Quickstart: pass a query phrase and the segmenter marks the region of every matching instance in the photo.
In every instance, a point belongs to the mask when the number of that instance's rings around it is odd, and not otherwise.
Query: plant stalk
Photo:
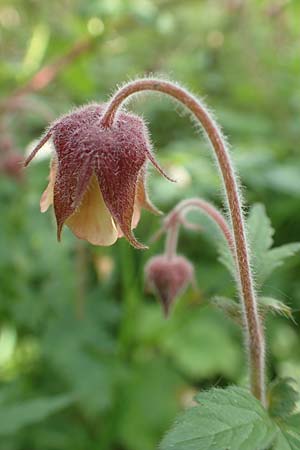
[[[191,199],[186,199],[178,203],[174,209],[168,214],[165,220],[166,227],[168,227],[169,223],[173,223],[182,213],[187,214],[189,210],[197,209],[203,212],[214,221],[222,233],[230,249],[233,253],[235,258],[235,249],[234,242],[231,230],[226,220],[218,209],[216,208],[210,203],[206,201],[201,198],[189,198]]]
[[[168,260],[171,260],[176,254],[178,240],[179,230],[179,223],[174,221],[168,228],[167,231],[166,241],[165,248],[165,254]]]
[[[251,392],[265,405],[265,344],[263,328],[258,310],[253,278],[251,268],[244,221],[241,196],[239,192],[238,180],[234,170],[225,140],[220,129],[210,113],[200,101],[185,89],[171,82],[159,79],[145,78],[130,82],[119,89],[111,99],[108,104],[105,112],[101,119],[101,126],[106,127],[113,126],[115,116],[119,107],[132,95],[142,91],[155,91],[163,93],[177,100],[188,109],[202,126],[212,145],[225,188],[228,211],[232,226],[238,278],[238,289],[243,310],[244,324],[249,363]]]

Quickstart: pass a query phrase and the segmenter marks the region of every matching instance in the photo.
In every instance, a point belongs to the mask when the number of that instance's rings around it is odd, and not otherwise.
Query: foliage
[[[271,385],[269,389],[269,406],[270,414],[275,417],[285,418],[291,416],[295,410],[297,402],[300,396],[299,394],[292,385],[293,383],[293,379],[280,379],[274,381]]]
[[[71,398],[67,396],[56,396],[58,397],[36,399],[29,401],[24,401],[23,403],[9,404],[8,406],[2,403],[0,405],[0,420],[1,418],[0,433],[1,436],[17,432],[20,429],[31,424],[45,419],[49,415],[57,412],[71,403]]]
[[[196,396],[196,401],[200,404],[180,414],[172,429],[166,435],[161,444],[161,450],[167,450],[171,449],[178,450],[217,450],[230,448],[234,450],[264,450],[270,447],[274,450],[295,450],[299,448],[300,439],[299,414],[292,415],[286,408],[283,415],[281,410],[275,412],[280,414],[280,420],[272,420],[265,408],[246,390],[235,387],[230,387],[225,390],[215,388],[205,393],[201,393]],[[282,394],[284,390],[290,390],[285,382],[277,383],[277,392],[280,388]],[[274,408],[270,415],[274,415]]]
[[[25,172],[15,157],[24,155],[49,122],[75,105],[102,100],[120,83],[139,74],[158,72],[174,77],[201,95],[214,110],[232,145],[232,154],[246,188],[246,204],[258,204],[248,213],[253,260],[263,310],[280,311],[283,315],[267,314],[269,378],[300,378],[299,323],[300,296],[299,271],[299,153],[299,2],[224,1],[126,0],[57,1],[3,0],[0,6],[1,89],[0,114],[0,425],[11,430],[0,438],[0,450],[84,450],[154,450],[179,411],[189,406],[196,391],[200,390],[196,408],[183,413],[198,421],[202,402],[207,413],[216,408],[213,398],[243,397],[248,409],[260,412],[254,419],[264,422],[265,412],[244,390],[226,386],[245,383],[246,365],[242,351],[243,338],[239,325],[227,319],[209,302],[212,296],[234,313],[236,321],[240,324],[240,312],[235,297],[233,279],[216,259],[215,243],[220,237],[207,218],[198,218],[203,233],[183,232],[179,242],[180,250],[195,264],[198,292],[189,289],[176,305],[174,313],[166,322],[155,299],[143,292],[143,267],[150,256],[161,252],[161,243],[154,243],[148,252],[136,252],[121,240],[112,248],[94,248],[77,241],[65,229],[62,244],[56,242],[55,227],[51,212],[41,216],[38,209],[40,195],[45,187],[49,162],[47,155]],[[178,183],[170,184],[153,174],[148,182],[155,204],[166,212],[184,197],[200,195],[221,205],[219,177],[208,155],[206,144],[193,131],[190,121],[165,98],[148,95],[128,106],[143,114],[149,123],[158,158],[169,173],[178,179]],[[274,436],[273,450],[299,450],[299,403],[289,387],[274,384],[271,418],[267,417],[266,435]],[[159,220],[145,212],[136,233],[144,243],[159,227]],[[292,406],[282,406],[281,392],[289,393]],[[82,50],[68,57],[79,43]],[[212,385],[225,389],[205,392]],[[163,446],[171,438],[172,430],[163,441]],[[291,386],[299,392],[299,382]],[[277,232],[274,236],[269,221]],[[287,411],[283,418],[278,411]],[[285,318],[292,315],[294,322]]]
[[[228,448],[235,450],[264,450],[274,440],[275,432],[275,428],[262,405],[245,390],[236,387],[232,387],[225,390],[219,389],[213,389],[205,393],[200,394],[195,398],[199,405],[184,412],[177,420],[174,427],[166,436],[162,442],[161,446],[162,450],[167,450],[171,449],[178,450],[196,450],[200,449],[207,450],[218,450]]]
[[[290,243],[275,248],[271,248],[273,243],[273,235],[274,231],[271,225],[270,220],[266,214],[264,206],[260,204],[252,205],[247,222],[247,226],[250,244],[250,250],[252,257],[251,263],[255,271],[255,278],[260,289],[272,272],[277,268],[284,264],[285,259],[294,255],[296,252],[300,250],[300,243]],[[230,272],[233,277],[235,277],[235,264],[231,253],[228,248],[228,247],[224,242],[220,248],[220,260]]]

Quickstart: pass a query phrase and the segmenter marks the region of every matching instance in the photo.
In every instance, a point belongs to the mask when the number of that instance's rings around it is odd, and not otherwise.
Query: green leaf
[[[4,435],[17,432],[20,429],[28,425],[40,422],[50,415],[55,413],[64,408],[72,403],[74,399],[68,395],[62,395],[48,398],[46,397],[25,401],[22,403],[6,405],[1,403],[0,412],[0,435]]]
[[[274,270],[282,265],[287,258],[293,256],[296,252],[300,250],[300,243],[290,243],[272,249],[274,229],[272,228],[270,220],[267,215],[264,205],[260,204],[255,204],[251,209],[247,221],[248,237],[250,248],[251,261],[256,277],[257,283],[261,286]],[[227,269],[234,278],[236,277],[235,263],[230,251],[225,243],[221,242],[219,245],[219,260]]]
[[[269,402],[269,411],[271,416],[284,418],[290,416],[294,411],[296,407],[297,402],[300,396],[298,392],[293,388],[292,384],[297,382],[291,378],[285,378],[283,379],[279,379],[274,381],[270,386],[268,394]]]
[[[158,345],[163,351],[167,355],[175,362],[177,367],[190,377],[196,379],[213,377],[221,374],[234,381],[240,373],[243,362],[243,357],[238,339],[232,329],[230,323],[226,322],[221,314],[217,311],[201,308],[195,309],[191,315],[189,311],[177,315],[167,324],[163,334]]]
[[[231,387],[224,390],[215,388],[205,393],[199,394],[196,398],[199,405],[184,412],[178,417],[173,427],[166,435],[161,444],[161,450],[224,450],[228,449],[233,450],[264,450],[272,443],[276,433],[276,427],[259,401],[254,398],[247,390],[235,387]]]
[[[226,297],[217,296],[211,299],[211,303],[219,309],[224,312],[227,317],[240,326],[242,326],[243,322],[243,319],[240,304],[233,300],[233,299]]]
[[[270,220],[266,214],[265,206],[256,203],[251,210],[247,222],[248,233],[252,258],[252,263],[257,277],[257,281],[261,284],[268,278],[275,269],[283,264],[286,258],[293,256],[296,252],[300,250],[300,243],[291,243],[272,249],[274,229],[272,228]]]
[[[247,221],[248,236],[250,244],[251,258],[252,265],[256,274],[257,281],[260,287],[276,268],[282,266],[285,260],[293,255],[300,250],[300,242],[295,242],[271,249],[273,242],[273,238],[274,230],[266,213],[264,205],[256,204],[251,209]],[[219,243],[219,260],[227,269],[234,279],[236,276],[235,263],[231,252],[225,242]]]
[[[106,316],[109,312],[106,308],[106,302],[102,302],[102,324],[96,310],[85,310],[85,317],[78,328],[78,319],[67,312],[57,320],[49,321],[48,326],[45,330],[43,343],[44,347],[44,352],[52,366],[67,385],[67,389],[74,394],[78,402],[87,415],[99,414],[99,410],[107,409],[111,404],[113,392],[113,387],[117,374],[118,362],[110,355],[114,347],[105,329],[104,321]],[[101,395],[98,396],[94,393],[101,389]],[[101,351],[102,357],[98,357]]]
[[[293,255],[300,250],[300,243],[289,243],[272,249],[268,251],[264,258],[263,263],[261,269],[260,275],[264,281],[276,268],[277,268],[283,265],[285,260]]]
[[[262,307],[267,311],[276,313],[286,317],[287,318],[293,320],[292,309],[287,305],[281,301],[271,297],[259,297],[259,302]]]
[[[283,421],[278,421],[278,433],[275,441],[273,447],[272,445],[272,450],[300,450],[300,414],[296,414]]]
[[[255,204],[251,209],[247,221],[248,237],[250,245],[251,262],[255,272],[257,281],[261,285],[266,278],[266,266],[265,261],[269,250],[273,243],[273,239],[274,229],[272,228],[270,220],[266,214],[265,206],[261,204]]]
[[[247,220],[248,238],[250,242],[250,246],[252,257],[252,261],[257,273],[260,273],[257,263],[263,261],[266,252],[271,246],[273,242],[272,236],[274,232],[269,219],[266,214],[264,205],[260,204],[254,204],[251,209]],[[234,279],[236,276],[236,272],[235,263],[231,252],[228,247],[227,243],[220,243],[220,247],[219,251],[220,255],[219,260],[228,270]]]
[[[148,362],[132,365],[131,370],[127,374],[127,383],[122,386],[118,391],[119,398],[117,415],[118,419],[118,426],[114,423],[114,431],[121,446],[133,450],[154,450],[157,446],[158,441],[169,425],[174,416],[178,410],[178,392],[183,392],[185,385],[183,381],[174,371],[167,362],[157,359]]]
[[[242,326],[243,322],[242,312],[240,304],[232,299],[227,297],[216,296],[211,299],[211,303],[219,309],[224,312],[227,317],[240,326]],[[267,313],[272,312],[283,316],[289,319],[294,320],[291,308],[287,305],[279,300],[271,297],[258,297],[258,301],[260,306],[261,311]]]
[[[262,204],[256,204],[252,206],[249,214],[247,222],[248,232],[248,236],[250,240],[252,252],[256,259],[260,260],[271,246],[272,246],[273,242],[274,229],[272,228],[270,220],[266,214],[265,206]]]
[[[218,247],[219,257],[218,259],[224,266],[228,271],[234,280],[235,278],[236,280],[236,268],[235,261],[233,257],[232,253],[228,246],[228,243],[224,241],[220,241]]]
[[[296,408],[300,395],[294,388],[292,384],[297,382],[290,378],[283,379],[275,380],[270,386],[268,394],[269,402],[269,412],[271,416],[273,416],[278,428],[278,433],[274,444],[272,450],[300,450],[300,414],[296,414],[292,415]]]

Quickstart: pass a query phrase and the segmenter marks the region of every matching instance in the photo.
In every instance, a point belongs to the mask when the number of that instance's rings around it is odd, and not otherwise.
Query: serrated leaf
[[[289,243],[272,249],[268,251],[263,260],[260,270],[260,279],[264,280],[269,277],[270,274],[277,268],[283,265],[286,259],[292,256],[300,250],[300,243]]]
[[[219,309],[225,313],[225,315],[237,324],[241,326],[242,326],[243,322],[243,319],[240,304],[230,298],[218,296],[212,298],[211,303]]]
[[[48,416],[55,413],[71,404],[74,399],[68,395],[63,395],[49,398],[45,397],[26,401],[22,403],[6,405],[1,404],[0,413],[0,435],[5,435],[16,432],[23,427],[42,421]]]
[[[230,298],[218,296],[211,298],[211,303],[223,312],[224,312],[227,317],[240,326],[244,325],[243,324],[243,320],[241,307],[239,303]],[[260,307],[261,311],[266,313],[271,312],[281,315],[293,321],[293,316],[291,308],[287,305],[279,300],[271,297],[259,297],[258,300]]]
[[[223,241],[220,241],[218,248],[219,256],[218,260],[221,262],[231,275],[233,279],[236,279],[236,268],[235,261],[233,257],[232,253],[228,246],[227,242]]]
[[[300,436],[294,435],[288,430],[280,431],[282,430],[280,430],[275,443],[272,448],[272,450],[299,450],[300,448]]]
[[[270,220],[267,215],[264,205],[260,204],[255,204],[251,209],[247,221],[247,226],[250,251],[251,261],[256,277],[257,284],[261,286],[274,270],[282,265],[287,258],[293,256],[296,252],[300,250],[300,243],[289,243],[276,248],[272,248],[274,229],[272,228]],[[236,272],[234,259],[227,245],[223,241],[219,245],[219,260],[227,269],[234,278]]]
[[[268,394],[269,402],[269,411],[271,416],[284,418],[290,416],[294,411],[296,407],[297,402],[299,399],[300,395],[292,385],[292,384],[297,382],[291,378],[285,378],[276,380],[270,385]]]
[[[277,436],[271,450],[300,450],[300,414],[296,414],[283,421],[278,421],[278,427]]]
[[[265,260],[269,250],[273,243],[273,239],[274,229],[272,228],[270,220],[266,214],[265,206],[261,204],[255,204],[251,209],[247,221],[248,237],[250,245],[251,262],[256,274],[256,279],[260,285],[266,279],[265,273]]]
[[[266,213],[265,206],[262,204],[254,204],[251,209],[247,220],[248,234],[250,241],[253,254],[258,258],[262,255],[272,246],[273,242],[273,238],[274,230],[271,225],[270,219],[268,217]]]
[[[199,394],[196,398],[199,405],[184,412],[178,417],[173,427],[166,435],[161,444],[161,450],[224,450],[228,449],[233,450],[264,450],[272,443],[276,433],[276,426],[271,420],[266,411],[258,400],[253,397],[247,390],[236,387],[231,387],[224,390],[215,388],[205,393]]]
[[[259,297],[259,302],[260,304],[265,310],[279,314],[286,317],[287,318],[293,320],[292,309],[287,305],[281,301],[276,299],[272,297]]]
[[[247,222],[248,233],[250,244],[252,264],[253,265],[258,283],[262,285],[264,281],[268,278],[275,269],[283,264],[286,258],[293,256],[296,252],[300,250],[300,243],[291,243],[271,249],[273,242],[273,236],[274,232],[264,206],[260,204],[255,204],[251,210]]]
[[[260,204],[255,204],[251,209],[247,220],[248,238],[250,245],[251,262],[255,272],[258,284],[262,285],[275,269],[283,264],[285,260],[293,255],[300,250],[300,242],[295,242],[271,249],[273,242],[273,238],[274,230],[266,213],[264,205]],[[234,258],[226,242],[224,241],[219,243],[219,260],[227,269],[233,278],[236,278],[236,270]]]
[[[257,274],[260,275],[260,266],[264,259],[266,253],[273,243],[273,237],[274,231],[271,225],[269,218],[267,217],[264,205],[260,204],[254,204],[251,209],[247,220],[248,238],[250,245],[252,265],[253,265]],[[225,243],[220,243],[219,250],[220,255],[219,260],[228,270],[233,277],[236,278],[236,272],[234,259],[231,252]]]

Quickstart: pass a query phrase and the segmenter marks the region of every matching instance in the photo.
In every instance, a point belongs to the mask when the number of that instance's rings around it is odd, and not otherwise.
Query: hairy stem
[[[166,258],[170,260],[176,255],[177,244],[178,242],[179,228],[179,223],[174,221],[168,228],[166,232],[167,234],[166,238],[165,251]]]
[[[213,220],[216,224],[224,236],[224,237],[227,242],[230,249],[233,253],[235,258],[235,247],[233,238],[231,230],[226,220],[217,208],[216,208],[210,203],[200,198],[192,198],[181,201],[176,206],[168,215],[165,220],[166,226],[171,223],[179,217],[182,213],[187,214],[189,210],[193,209],[197,209],[203,212]]]
[[[220,129],[205,106],[195,97],[186,90],[171,82],[163,80],[146,78],[133,81],[120,88],[109,102],[101,121],[103,127],[113,126],[115,116],[120,105],[131,95],[143,91],[157,91],[165,94],[177,100],[190,110],[203,127],[212,145],[222,177],[226,194],[228,211],[232,225],[236,256],[239,293],[244,313],[244,323],[249,361],[251,391],[265,405],[265,346],[263,329],[258,311],[253,279],[251,270],[240,194],[238,187],[238,183],[224,138]]]

